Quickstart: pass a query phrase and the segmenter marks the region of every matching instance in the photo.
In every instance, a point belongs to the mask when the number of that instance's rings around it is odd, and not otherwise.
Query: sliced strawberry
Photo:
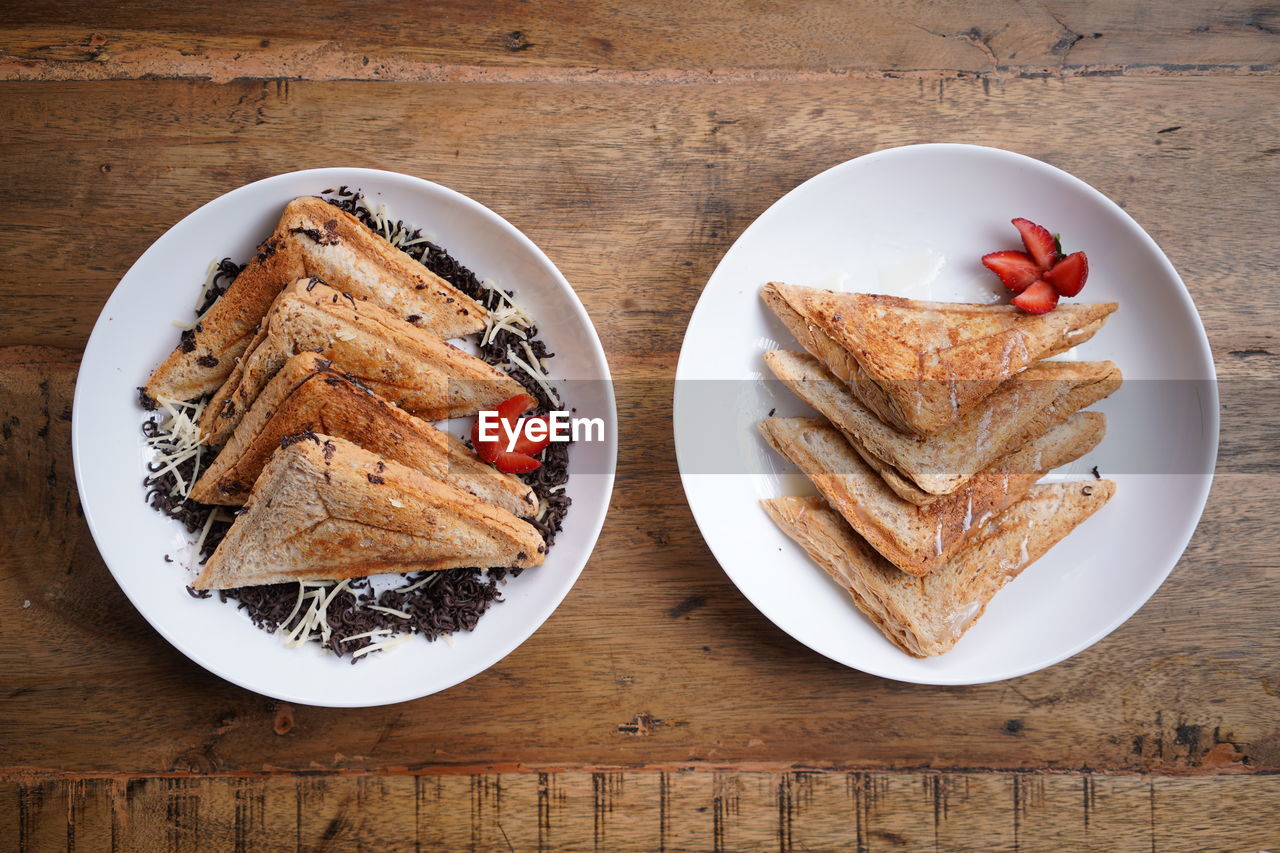
[[[996,273],[1007,288],[1016,293],[1021,292],[1041,276],[1041,271],[1035,261],[1026,253],[1017,251],[998,251],[983,256],[981,260],[984,266]]]
[[[536,470],[541,466],[541,462],[526,454],[517,452],[500,451],[493,463],[497,469],[505,473],[515,474],[526,473]]]
[[[1012,303],[1024,311],[1031,314],[1043,314],[1053,309],[1058,301],[1059,295],[1052,285],[1042,279],[1036,281],[1019,294],[1013,298]]]
[[[505,421],[512,421],[536,405],[534,398],[527,394],[518,394],[499,404],[497,411],[500,418]]]
[[[534,456],[541,452],[551,441],[549,420],[545,415],[523,419],[521,423],[521,428],[514,447],[513,452]],[[543,438],[535,440],[528,437],[529,424],[534,421],[539,421],[547,425],[546,433]]]
[[[1028,253],[1038,266],[1042,272],[1048,270],[1055,264],[1059,257],[1054,236],[1046,229],[1039,225],[1024,218],[1016,218],[1011,221],[1018,230]]]
[[[1066,297],[1074,297],[1081,291],[1086,282],[1088,274],[1088,264],[1086,254],[1081,251],[1070,254],[1056,263],[1049,271],[1044,274],[1044,279],[1054,286],[1059,295]]]
[[[495,440],[485,441],[480,438],[480,424],[478,419],[472,426],[471,436],[472,444],[478,456],[485,462],[493,463],[502,449],[501,440]],[[500,424],[497,431],[501,432]]]

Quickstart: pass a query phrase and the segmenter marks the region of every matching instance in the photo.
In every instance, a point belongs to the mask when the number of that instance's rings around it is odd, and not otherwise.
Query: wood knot
[[[622,724],[617,727],[617,733],[635,736],[646,736],[651,734],[657,729],[663,727],[666,723],[647,712],[641,712],[634,715],[631,722]]]
[[[278,709],[275,715],[273,729],[277,735],[284,735],[291,731],[294,726],[294,721],[293,710],[291,706],[283,703]]]

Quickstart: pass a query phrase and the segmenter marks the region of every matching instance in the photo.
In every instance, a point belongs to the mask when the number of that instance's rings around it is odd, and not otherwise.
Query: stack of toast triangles
[[[540,532],[526,520],[538,511],[538,499],[524,482],[481,461],[472,449],[428,422],[492,409],[525,389],[508,375],[445,341],[484,328],[485,309],[348,214],[318,198],[303,197],[288,204],[274,234],[152,377],[144,391],[159,401],[191,400],[211,394],[197,425],[202,445],[219,450],[192,488],[190,497],[199,502],[243,507],[195,583],[202,590],[297,581],[337,580],[384,572],[533,566],[542,563],[546,548]]]
[[[766,442],[806,473],[822,497],[763,500],[770,518],[851,594],[856,604],[896,646],[917,657],[947,652],[982,613],[991,597],[1110,498],[1115,485],[1107,481],[1037,483],[1049,470],[1077,459],[1100,443],[1106,428],[1103,414],[1081,410],[1115,391],[1123,379],[1111,362],[1044,361],[1094,336],[1117,304],[1064,304],[1048,314],[1029,315],[1012,306],[926,302],[880,295],[832,292],[770,282],[761,297],[807,351],[767,351],[764,362],[779,380],[823,417],[767,418],[759,425]]]

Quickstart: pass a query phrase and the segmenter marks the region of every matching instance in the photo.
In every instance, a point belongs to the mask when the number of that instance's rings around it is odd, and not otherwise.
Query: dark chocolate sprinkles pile
[[[463,569],[407,575],[402,586],[375,594],[366,579],[350,580],[351,591],[338,592],[326,611],[331,634],[328,647],[340,657],[376,641],[364,638],[347,643],[345,639],[382,628],[392,631],[380,640],[409,631],[431,640],[460,631],[471,631],[491,605],[501,600],[499,584],[522,573],[520,568],[491,570]],[[226,518],[213,521],[198,557],[204,563],[230,528],[232,509],[197,503],[174,494],[177,479],[172,471],[143,480],[149,505],[184,524],[193,535],[204,528],[213,512],[220,510]],[[568,445],[554,442],[544,452],[541,468],[521,477],[547,506],[541,520],[528,519],[551,548],[572,500],[560,488],[567,482]],[[289,583],[218,591],[220,601],[234,601],[258,627],[270,631],[294,627],[281,625],[298,603],[298,584]],[[436,244],[424,240],[403,251],[488,309],[497,307],[499,295],[483,285],[471,271]],[[509,372],[538,401],[537,414],[556,407],[533,378],[507,366],[507,348],[519,351],[520,338],[502,329],[478,354],[483,360]],[[345,186],[323,192],[330,204],[353,214],[377,233],[379,225],[360,202],[361,194]],[[244,267],[228,259],[221,260],[198,314],[203,314],[226,289]],[[539,358],[552,358],[534,328],[527,331],[527,343]],[[160,428],[158,415],[143,422],[143,435],[153,437]],[[189,484],[196,463],[193,458],[178,466],[178,472]],[[406,230],[405,242],[420,239],[420,229],[410,230],[399,220],[390,231]],[[408,619],[366,607],[373,604],[408,614]],[[155,404],[140,390],[139,400],[145,410],[155,410]],[[429,575],[435,580],[407,593],[403,591]],[[187,589],[194,597],[209,598],[213,593]],[[200,462],[205,469],[214,457],[211,452]]]

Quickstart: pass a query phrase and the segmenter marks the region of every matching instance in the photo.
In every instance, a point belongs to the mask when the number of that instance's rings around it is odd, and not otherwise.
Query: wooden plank
[[[0,186],[23,201],[0,209],[0,224],[12,238],[0,246],[0,263],[17,273],[5,281],[0,343],[82,347],[103,300],[134,259],[175,220],[204,202],[249,180],[288,170],[341,162],[417,173],[472,195],[512,219],[560,264],[610,345],[610,359],[626,378],[668,380],[690,312],[709,273],[736,236],[777,197],[817,172],[852,156],[895,145],[944,139],[1010,147],[1068,169],[1120,202],[1166,247],[1202,310],[1224,378],[1249,376],[1275,353],[1274,298],[1238,286],[1274,264],[1267,245],[1220,211],[1225,196],[1265,232],[1280,228],[1271,188],[1280,178],[1280,91],[1269,78],[1121,79],[933,82],[902,80],[645,88],[552,86],[508,87],[409,84],[199,83],[0,84]],[[325,134],[314,134],[316,116],[324,116]]]
[[[1245,773],[1280,769],[1280,688],[1272,666],[1280,649],[1271,616],[1280,604],[1275,553],[1278,499],[1272,475],[1220,477],[1197,538],[1167,584],[1133,620],[1095,648],[1044,672],[1001,684],[937,689],[890,683],[844,669],[786,639],[736,593],[697,538],[668,455],[651,454],[644,473],[627,453],[609,523],[590,565],[572,594],[538,634],[494,668],[438,696],[386,708],[346,710],[282,706],[210,677],[165,644],[132,609],[108,575],[78,515],[67,455],[69,397],[76,355],[64,349],[0,349],[0,410],[10,418],[0,449],[0,479],[9,489],[0,507],[0,575],[0,671],[5,673],[0,767],[48,772],[338,770],[601,767],[1051,768]],[[669,395],[631,399],[623,429],[635,436],[655,427]],[[130,720],[128,738],[119,737],[120,719]]]
[[[527,2],[508,0],[492,3],[301,4],[281,1],[216,3],[194,17],[182,3],[98,2],[8,4],[0,14],[0,76],[21,79],[100,79],[145,77],[361,79],[624,79],[645,83],[671,82],[724,72],[855,71],[936,75],[940,72],[1003,74],[1112,70],[1124,67],[1188,73],[1213,68],[1273,68],[1280,55],[1274,34],[1280,22],[1275,10],[1240,0],[1212,5],[1169,2],[1094,2],[1062,0],[1031,6],[1006,0],[938,5],[922,1],[861,3],[823,2],[771,6],[740,0],[717,4],[714,15],[697,5],[653,0],[608,0],[599,3]]]
[[[443,850],[882,851],[1085,851],[1266,850],[1279,843],[1280,777],[1179,778],[1138,776],[944,773],[686,772],[570,772],[461,775],[161,778],[134,777],[106,780],[0,781],[0,814],[20,814],[15,850],[204,850]],[[78,814],[116,815],[112,822],[71,823],[68,807]]]

